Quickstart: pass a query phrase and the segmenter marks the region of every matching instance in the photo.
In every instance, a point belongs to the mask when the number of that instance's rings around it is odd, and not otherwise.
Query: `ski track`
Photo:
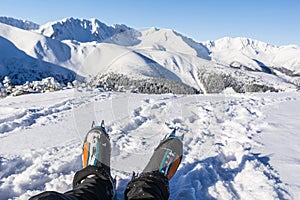
[[[195,96],[188,97],[171,95],[161,96],[141,96],[138,102],[125,118],[117,119],[108,122],[107,126],[113,146],[113,155],[112,174],[117,176],[118,183],[117,188],[117,199],[123,199],[123,192],[132,175],[130,171],[113,166],[118,160],[138,156],[147,157],[135,166],[134,163],[130,163],[132,170],[140,170],[146,163],[153,150],[165,134],[170,132],[170,128],[177,127],[179,135],[184,135],[184,154],[182,164],[170,183],[171,194],[170,199],[258,199],[291,199],[286,184],[282,183],[277,173],[268,162],[270,158],[251,152],[253,147],[260,144],[252,140],[253,136],[261,133],[261,128],[269,125],[263,121],[265,117],[261,110],[264,106],[274,104],[291,99],[278,98],[276,99],[260,97],[240,96],[217,98],[205,99]],[[12,156],[0,155],[0,199],[27,199],[31,196],[45,190],[54,190],[63,192],[71,188],[71,184],[74,173],[81,168],[81,144],[77,140],[61,146],[36,150],[27,150],[21,155]],[[90,92],[89,95],[84,95],[63,100],[50,106],[20,109],[9,107],[2,111],[1,115],[6,112],[10,113],[0,120],[0,133],[5,134],[24,128],[39,126],[46,126],[47,121],[58,122],[65,117],[64,113],[76,109],[81,106],[97,102],[100,106],[102,100],[108,100],[118,96],[117,94]]]

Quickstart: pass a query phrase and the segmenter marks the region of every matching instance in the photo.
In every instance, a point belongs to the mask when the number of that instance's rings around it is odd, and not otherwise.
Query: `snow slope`
[[[38,34],[0,23],[0,66],[3,71],[0,75],[0,77],[8,76],[11,77],[13,84],[21,84],[27,81],[33,81],[52,76],[61,82],[71,81],[75,79],[76,73],[72,70],[67,69],[59,64],[62,62],[66,62],[70,57],[70,48],[59,41],[50,39]]]
[[[81,145],[85,134],[89,129],[93,120],[99,122],[104,118],[112,143],[112,160],[111,165],[113,175],[117,175],[117,191],[118,199],[123,199],[123,192],[131,176],[132,171],[140,172],[146,164],[152,153],[149,149],[154,149],[164,135],[171,132],[170,127],[179,127],[178,134],[184,134],[184,155],[182,163],[177,173],[170,182],[171,194],[170,199],[298,199],[300,187],[298,173],[299,175],[299,112],[298,107],[300,99],[299,93],[259,94],[242,94],[226,93],[215,95],[150,95],[103,92],[96,90],[64,90],[52,93],[23,95],[19,97],[9,97],[0,100],[0,199],[27,199],[31,196],[45,190],[55,190],[63,192],[71,188],[72,178],[75,172],[81,168]]]

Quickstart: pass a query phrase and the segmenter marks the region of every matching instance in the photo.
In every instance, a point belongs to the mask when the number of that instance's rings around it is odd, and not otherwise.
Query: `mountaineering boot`
[[[73,180],[73,189],[65,193],[61,193],[52,191],[47,191],[39,194],[31,198],[31,200],[48,200],[52,199],[59,200],[80,200],[84,199],[89,200],[110,200],[115,199],[115,182],[112,178],[110,172],[110,161],[111,149],[110,140],[108,135],[105,130],[104,123],[103,120],[101,126],[94,126],[93,122],[92,128],[87,134],[84,141],[83,150],[83,166],[84,168],[76,173]]]
[[[109,135],[107,133],[104,126],[104,122],[103,120],[100,126],[94,126],[94,121],[91,130],[87,134],[84,141],[83,148],[82,158],[83,162],[83,169],[77,172],[74,177],[73,184],[73,188],[82,187],[91,189],[92,188],[86,185],[94,185],[101,182],[106,183],[101,185],[107,185],[102,190],[108,192],[107,195],[113,198],[115,193],[115,181],[112,177],[110,171],[110,165],[111,147]]]
[[[176,129],[174,129],[172,133],[168,136],[165,137],[155,149],[153,154],[145,168],[142,173],[154,172],[158,172],[161,173],[170,180],[174,175],[181,162],[182,157],[183,153],[183,147],[182,138],[175,136]]]
[[[83,150],[83,166],[84,168],[88,166],[104,166],[108,168],[110,171],[110,165],[111,147],[109,135],[107,133],[104,126],[103,120],[101,126],[92,126],[92,128],[87,134],[84,141]]]
[[[173,176],[177,170],[182,158],[183,152],[183,145],[182,141],[183,137],[179,137],[175,136],[176,129],[174,129],[172,133],[164,138],[156,148],[153,154],[145,168],[142,173],[138,176],[133,175],[132,180],[128,184],[124,193],[125,197],[125,200],[135,200],[139,199],[158,200],[168,200],[170,192],[169,185],[169,181]]]

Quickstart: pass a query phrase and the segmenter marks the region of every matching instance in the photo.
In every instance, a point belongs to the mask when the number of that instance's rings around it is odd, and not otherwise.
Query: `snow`
[[[300,100],[299,93],[290,93],[238,94],[231,92],[212,95],[156,95],[104,92],[98,90],[84,89],[79,91],[75,89],[71,89],[48,93],[24,95],[16,97],[8,97],[0,100],[0,199],[27,199],[33,195],[46,190],[66,191],[71,188],[71,184],[74,173],[82,167],[81,160],[81,150],[83,137],[89,129],[93,120],[99,122],[104,118],[108,132],[111,136],[112,150],[112,174],[117,176],[117,191],[118,199],[123,199],[123,192],[131,176],[132,171],[141,172],[151,155],[153,150],[163,136],[171,131],[169,127],[179,127],[178,135],[184,134],[184,155],[183,160],[176,174],[170,182],[171,194],[169,199],[298,199],[300,186],[299,179],[299,113],[298,107]]]
[[[207,49],[204,45],[197,43],[191,39],[184,36],[170,29],[162,29],[150,28],[143,31],[141,31],[141,35],[139,38],[142,42],[134,47],[144,49],[148,48],[152,48],[165,51],[174,52],[178,52],[183,54],[199,56],[201,58],[207,59],[210,60]]]
[[[47,23],[47,24],[41,26],[36,32],[51,38],[56,39],[61,41],[64,40],[74,40],[80,42],[91,42],[95,41],[100,42],[107,41],[114,35],[118,33],[133,30],[125,25],[117,25],[109,26],[94,18],[88,20],[84,19],[76,19],[72,17],[56,21]]]
[[[0,23],[2,23],[16,27],[21,28],[19,29],[30,30],[35,30],[39,28],[39,25],[29,21],[25,20],[20,20],[9,17],[0,17]]]
[[[14,26],[0,23],[0,66],[0,78],[10,75],[13,84],[23,84],[27,81],[35,81],[52,76],[60,83],[72,82],[76,75],[89,79],[99,75],[105,75],[109,73],[122,74],[134,80],[143,80],[151,78],[165,78],[181,82],[195,88],[196,90],[209,93],[213,91],[207,83],[215,83],[230,76],[231,81],[223,80],[224,87],[232,87],[238,92],[261,91],[267,88],[274,91],[282,91],[297,90],[300,84],[299,73],[299,62],[300,50],[299,46],[294,45],[278,47],[248,38],[224,38],[219,40],[199,43],[173,30],[153,28],[138,30],[122,25],[115,25],[109,26],[96,19],[85,20],[85,19],[66,18],[40,26],[39,30],[24,30]],[[218,80],[204,80],[208,70],[212,74],[209,78]],[[246,81],[254,77],[259,80],[259,88],[254,81]],[[274,78],[268,78],[263,74],[268,74]],[[235,75],[237,70],[242,73]],[[220,92],[227,88],[222,88]],[[236,84],[235,86],[229,84]]]
[[[61,82],[67,81],[73,81],[71,77],[75,77],[75,72],[67,69],[59,64],[62,62],[67,62],[70,57],[70,47],[60,41],[54,40],[33,32],[24,30],[0,23],[0,61],[1,67],[4,73],[0,75],[1,76],[10,76],[15,78],[10,81],[15,84],[23,84],[27,81],[34,81],[49,77],[51,75]]]
[[[277,47],[257,40],[246,38],[223,38],[219,40],[199,43],[173,30],[152,28],[141,30],[136,30],[125,25],[115,25],[109,26],[96,19],[89,20],[68,18],[40,26],[38,30],[28,30],[35,25],[28,22],[5,18],[0,18],[0,66],[0,83],[1,97],[10,86],[24,92],[39,87],[38,91],[50,91],[61,88],[68,83],[68,88],[72,88],[71,81],[76,88],[44,93],[38,93],[0,98],[0,199],[26,199],[45,190],[53,190],[63,192],[70,189],[74,173],[82,168],[81,159],[82,141],[93,120],[99,122],[104,119],[111,138],[112,148],[111,172],[117,176],[117,199],[123,199],[123,192],[132,175],[132,171],[141,172],[150,158],[152,152],[163,136],[171,131],[170,127],[178,127],[178,133],[184,136],[184,157],[178,171],[170,182],[171,194],[170,199],[298,199],[300,195],[299,128],[300,112],[299,108],[300,98],[299,93],[300,47],[295,45]],[[158,81],[169,80],[179,81],[206,93],[201,95],[182,95],[168,94],[160,95],[108,92],[83,86],[88,83],[81,83],[82,78],[91,79],[97,75],[105,75],[109,73],[121,74],[134,80],[157,78]],[[286,91],[281,93],[247,93],[247,91]],[[217,92],[220,94],[206,94],[211,92]]]
[[[265,108],[266,117],[269,122],[269,126],[262,127],[264,134],[256,136],[258,141],[264,144],[258,151],[260,151],[265,155],[271,156],[270,163],[278,172],[280,176],[282,181],[288,184],[294,189],[295,197],[300,196],[300,192],[299,188],[300,182],[300,161],[299,163],[300,152],[299,148],[300,144],[300,140],[298,132],[300,116],[299,107],[299,101],[293,97],[282,97],[282,99],[275,101],[273,105],[269,107]]]
[[[207,47],[211,53],[212,59],[219,63],[228,65],[236,61],[246,66],[250,66],[254,69],[259,69],[257,65],[253,60],[258,60],[262,63],[272,68],[279,68],[283,67],[290,70],[294,72],[295,74],[299,72],[299,60],[300,50],[299,46],[295,45],[280,46],[280,47],[265,43],[254,39],[238,37],[234,38],[225,37],[215,41],[210,41],[203,43]]]

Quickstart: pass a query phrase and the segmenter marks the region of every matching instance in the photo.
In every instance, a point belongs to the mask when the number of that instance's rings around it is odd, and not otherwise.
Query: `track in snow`
[[[184,134],[184,156],[183,161],[177,173],[170,183],[171,193],[170,199],[286,199],[292,198],[287,185],[281,182],[278,174],[269,163],[269,157],[254,152],[253,147],[261,145],[252,138],[256,135],[261,134],[263,128],[268,126],[262,109],[284,99],[274,99],[257,96],[253,97],[245,95],[178,96],[172,95],[143,95],[120,93],[106,93],[94,91],[90,91],[79,93],[66,91],[61,93],[44,94],[49,101],[42,106],[38,104],[44,96],[40,96],[32,101],[29,94],[21,102],[21,97],[1,100],[6,109],[1,109],[0,127],[3,135],[0,139],[1,144],[0,173],[0,199],[14,198],[25,199],[32,195],[45,190],[55,190],[63,192],[71,188],[72,177],[77,170],[81,168],[81,141],[88,130],[92,120],[99,121],[105,119],[112,143],[113,148],[111,166],[113,175],[117,175],[118,183],[117,194],[119,199],[123,199],[123,192],[133,170],[139,172],[143,169],[151,155],[153,150],[165,134],[170,132],[170,127],[179,127],[178,134]],[[5,145],[16,142],[17,136],[24,136],[32,140],[31,149],[27,149],[26,145],[13,149],[8,153]],[[3,128],[6,123],[11,124],[11,129]],[[57,141],[60,137],[62,141],[58,145]],[[50,130],[51,134],[42,133]],[[47,139],[42,135],[47,134]]]

